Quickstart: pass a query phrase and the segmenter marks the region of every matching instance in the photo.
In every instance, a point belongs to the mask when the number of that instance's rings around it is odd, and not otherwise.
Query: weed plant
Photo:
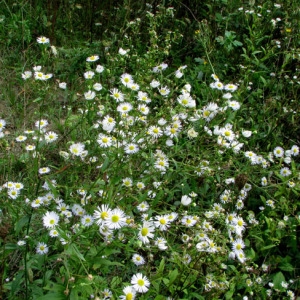
[[[207,5],[206,20],[192,12],[205,13],[195,4],[194,10],[185,5],[185,14],[167,5],[144,4],[139,12],[142,18],[130,13],[130,1],[125,8],[111,8],[121,11],[116,22],[123,25],[117,34],[103,36],[101,43],[87,34],[81,40],[67,41],[60,29],[55,43],[41,32],[35,38],[32,32],[34,19],[22,19],[22,63],[14,62],[9,66],[13,56],[9,51],[21,32],[9,31],[7,44],[1,48],[10,74],[1,83],[0,147],[1,151],[0,228],[1,281],[0,298],[7,299],[240,299],[295,299],[300,296],[299,281],[299,229],[300,223],[299,200],[300,183],[299,162],[299,28],[295,27],[299,9],[294,1],[289,8],[285,3],[266,1],[260,5],[240,6],[239,1],[217,1]],[[2,18],[2,34],[11,27],[18,14],[5,2],[12,19]],[[21,2],[26,15],[29,3]],[[88,16],[92,22],[98,11]],[[72,21],[73,6],[68,15]],[[191,19],[183,21],[187,13]],[[64,20],[58,16],[58,24]]]

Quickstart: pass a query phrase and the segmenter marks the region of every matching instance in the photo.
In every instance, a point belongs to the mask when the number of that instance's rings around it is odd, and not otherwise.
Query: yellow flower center
[[[148,228],[142,228],[141,233],[142,236],[146,236],[147,235],[149,231]]]

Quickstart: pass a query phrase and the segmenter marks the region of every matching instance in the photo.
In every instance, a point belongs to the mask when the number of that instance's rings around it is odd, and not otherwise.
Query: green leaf
[[[15,250],[19,247],[15,244],[11,243],[7,243],[6,245],[5,243],[5,250]]]
[[[170,278],[169,284],[172,284],[176,279],[179,273],[177,269],[175,269],[169,273],[169,280]]]
[[[283,262],[278,265],[278,266],[280,270],[289,272],[293,272],[294,271],[294,267],[289,263],[287,262]]]
[[[18,235],[23,227],[28,224],[30,217],[29,215],[26,215],[22,217],[15,225],[15,231],[16,235]]]
[[[65,300],[67,299],[66,296],[60,293],[54,292],[55,293],[51,292],[53,293],[49,293],[38,298],[35,300]]]
[[[85,259],[78,249],[76,245],[73,242],[72,245],[71,243],[66,251],[66,253],[72,256],[74,256],[78,258],[83,261],[85,261]]]
[[[284,291],[284,289],[281,284],[283,282],[285,282],[285,278],[282,272],[277,272],[279,273],[276,273],[273,279],[274,289],[277,289],[281,291]]]
[[[205,298],[198,294],[193,292],[193,293],[190,294],[193,298],[201,300],[205,300]]]
[[[158,270],[158,273],[163,273],[163,272],[165,265],[165,259],[163,258],[160,263]]]
[[[276,245],[272,244],[261,248],[260,250],[262,251],[276,247],[278,246]]]

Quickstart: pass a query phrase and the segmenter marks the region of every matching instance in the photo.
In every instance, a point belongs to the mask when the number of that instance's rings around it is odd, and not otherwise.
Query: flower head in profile
[[[137,292],[141,293],[145,293],[148,291],[150,284],[150,282],[147,277],[140,273],[134,274],[131,280],[131,283],[136,291]]]
[[[84,93],[84,96],[86,100],[92,100],[96,97],[96,93],[93,91],[89,90],[89,91]]]
[[[50,168],[48,167],[43,167],[39,169],[39,174],[46,174],[50,172]]]
[[[99,60],[99,56],[97,55],[93,55],[89,57],[85,60],[88,62],[93,62]]]
[[[46,36],[42,36],[37,38],[37,42],[40,44],[49,44],[50,42],[49,38],[45,37]]]
[[[22,75],[22,79],[26,80],[32,77],[32,72],[30,71],[25,71]]]

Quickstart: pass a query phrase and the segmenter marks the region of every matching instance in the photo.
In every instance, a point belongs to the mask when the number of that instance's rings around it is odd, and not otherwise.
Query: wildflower
[[[103,90],[102,89],[102,85],[100,83],[96,83],[93,85],[93,89],[97,91]]]
[[[148,130],[148,134],[152,136],[153,138],[157,138],[163,135],[163,132],[161,128],[157,126],[150,126]]]
[[[236,233],[237,235],[241,235],[242,232],[245,228],[246,224],[242,217],[237,217],[235,220],[234,224]]]
[[[272,208],[275,208],[274,201],[272,200],[267,200],[266,203],[266,205]]]
[[[296,185],[294,181],[290,180],[290,182],[289,180],[287,184],[288,186],[288,187],[292,188],[296,186],[294,185]]]
[[[196,102],[195,101],[190,95],[191,94],[185,93],[181,94],[177,99],[178,103],[182,105],[184,107],[190,108],[194,108],[196,106]]]
[[[138,152],[139,150],[139,149],[138,145],[137,145],[133,143],[130,143],[126,145],[124,149],[127,154],[133,154]]]
[[[137,182],[136,185],[139,190],[141,190],[145,188],[145,184],[142,182]]]
[[[93,62],[99,60],[99,56],[97,55],[93,55],[89,57],[85,60],[88,62]]]
[[[7,193],[8,193],[9,198],[14,199],[15,199],[19,196],[20,192],[21,191],[15,188],[10,188],[12,189],[9,189]]]
[[[134,274],[131,280],[131,283],[136,291],[140,293],[146,293],[148,291],[150,284],[150,283],[147,277],[142,275],[141,273]]]
[[[245,246],[245,245],[242,239],[237,239],[233,241],[232,244],[232,251],[234,251],[237,256],[240,252],[243,252],[243,250]]]
[[[198,132],[196,132],[194,128],[190,128],[187,132],[188,137],[191,138],[196,138],[198,136]]]
[[[51,229],[49,233],[50,237],[58,237],[59,235],[58,231],[55,229]]]
[[[228,100],[232,98],[232,94],[230,93],[227,93],[223,94],[222,98],[227,99]]]
[[[123,56],[124,55],[128,54],[127,53],[127,51],[121,48],[120,47],[118,53]]]
[[[60,82],[59,84],[59,88],[64,89],[68,88],[67,87],[67,83],[65,82]]]
[[[93,91],[89,90],[89,91],[84,93],[84,96],[86,100],[92,100],[96,97],[96,93]]]
[[[167,241],[163,238],[159,237],[155,240],[155,244],[159,249],[160,250],[164,251],[165,250],[168,248],[167,243]]]
[[[92,79],[94,77],[95,73],[92,71],[88,71],[83,74],[85,79]]]
[[[296,156],[300,155],[299,154],[299,147],[297,145],[293,145],[291,149],[291,155]]]
[[[267,179],[268,178],[265,177],[261,178],[261,184],[262,186],[266,186],[268,183]]]
[[[70,153],[76,156],[81,156],[82,152],[84,151],[84,147],[85,147],[83,143],[76,143],[72,144],[69,148],[69,151],[72,152]]]
[[[94,221],[93,217],[90,215],[84,215],[81,219],[81,223],[83,226],[88,227],[92,225]]]
[[[104,205],[104,204],[99,207],[98,205],[97,210],[94,211],[94,217],[96,220],[97,225],[102,225],[108,217],[111,211],[111,210],[108,205]]]
[[[104,300],[109,299],[112,297],[112,293],[109,289],[105,289],[100,293],[104,296],[103,297]]]
[[[236,256],[241,263],[243,263],[247,260],[246,259],[244,252],[239,252]]]
[[[164,63],[160,64],[160,65],[153,68],[153,72],[156,73],[157,73],[164,70],[168,67],[168,64]]]
[[[32,72],[30,71],[25,71],[22,75],[22,79],[26,80],[32,77]]]
[[[97,141],[100,147],[105,148],[110,147],[112,144],[112,138],[108,136],[103,134],[99,134],[98,137]]]
[[[50,172],[50,168],[48,167],[43,167],[38,170],[39,174],[46,174]]]
[[[46,36],[42,36],[37,38],[37,42],[40,44],[46,44],[50,43],[50,42],[49,38],[45,37]]]
[[[293,300],[295,297],[295,295],[293,291],[289,290],[287,292],[287,296],[291,297],[289,298]]]
[[[281,147],[279,146],[275,148],[273,152],[275,157],[276,157],[278,158],[283,157],[284,153],[284,149]]]
[[[243,130],[242,133],[243,136],[247,138],[251,136],[252,135],[252,131],[247,130]]]
[[[240,103],[234,100],[230,101],[227,102],[227,103],[229,107],[233,109],[235,111],[239,109],[240,109]]]
[[[140,91],[139,90],[137,97],[138,100],[146,103],[150,103],[151,101],[151,99],[149,99],[148,94],[144,92]]]
[[[160,158],[155,162],[154,166],[155,168],[162,171],[166,171],[166,168],[170,167],[169,166],[168,160],[165,158]]]
[[[109,92],[111,93],[111,97],[113,97],[116,101],[117,102],[123,102],[124,100],[124,94],[119,91],[118,89],[114,88]]]
[[[170,92],[170,90],[165,86],[166,87],[162,87],[159,89],[159,93],[163,96],[167,96]]]
[[[170,222],[167,215],[162,215],[160,216],[156,216],[155,218],[154,225],[158,228],[159,228],[160,231],[166,231],[169,227],[170,225],[169,224]]]
[[[160,82],[156,80],[152,80],[150,84],[151,87],[154,88],[158,87],[160,84]]]
[[[47,143],[51,143],[57,140],[58,138],[58,136],[55,132],[51,131],[45,134],[45,140]]]
[[[123,181],[123,185],[127,187],[131,187],[132,185],[132,179],[127,177],[128,178],[125,178],[121,181]]]
[[[117,111],[118,111],[123,114],[123,113],[127,113],[132,110],[132,105],[129,103],[122,103],[117,107]]]
[[[149,111],[149,107],[147,105],[143,104],[138,106],[138,110],[144,115],[148,115],[150,110]]]
[[[188,227],[193,227],[197,222],[197,221],[193,216],[187,215],[183,217],[181,221],[182,224]]]
[[[140,212],[144,212],[148,210],[149,209],[149,205],[148,202],[144,201],[138,205],[137,208]]]
[[[132,258],[132,260],[136,266],[139,266],[145,264],[145,259],[143,258],[144,257],[138,254],[134,254]]]
[[[46,213],[43,217],[43,223],[44,227],[48,228],[52,228],[56,226],[58,224],[59,220],[59,215],[56,213],[52,211],[48,212],[46,212]]]
[[[45,80],[45,74],[41,72],[35,72],[34,75],[35,79],[38,80]]]
[[[26,245],[26,241],[22,240],[19,240],[17,243],[18,246],[22,246]]]
[[[26,140],[28,138],[25,136],[21,135],[17,137],[16,140],[18,142],[22,142]]]
[[[39,242],[36,248],[36,249],[37,254],[44,255],[42,254],[47,254],[49,250],[48,246],[44,243],[43,242]]]
[[[291,173],[291,172],[289,168],[285,167],[283,167],[282,169],[281,167],[280,173],[282,176],[286,177],[292,174]]]
[[[53,77],[53,74],[45,74],[44,77],[45,80],[49,79]]]
[[[223,90],[224,88],[223,82],[222,84],[220,81],[215,81],[214,83],[210,84],[210,87],[214,89]]]
[[[121,75],[121,81],[123,85],[129,87],[130,84],[134,83],[133,78],[130,74],[125,73]]]
[[[181,199],[181,204],[185,206],[187,206],[191,204],[192,200],[193,199],[186,195],[183,195]]]
[[[126,286],[123,290],[123,295],[119,297],[122,300],[134,300],[136,295],[136,293],[135,289],[131,286]]]
[[[227,91],[233,92],[237,90],[237,86],[233,84],[229,84],[225,85],[224,89]]]
[[[102,73],[104,71],[104,67],[100,65],[97,65],[96,70],[94,70],[98,73]]]
[[[150,242],[149,239],[154,237],[153,231],[154,233],[155,229],[152,222],[146,221],[141,225],[139,227],[138,237],[144,244],[148,244]]]
[[[43,203],[43,198],[41,197],[40,197],[36,198],[36,199],[32,201],[31,206],[31,207],[35,208],[40,207]]]
[[[109,211],[107,216],[104,221],[104,225],[108,227],[110,229],[118,229],[125,226],[127,224],[126,221],[126,216],[124,212],[121,209],[117,208],[116,209]]]

